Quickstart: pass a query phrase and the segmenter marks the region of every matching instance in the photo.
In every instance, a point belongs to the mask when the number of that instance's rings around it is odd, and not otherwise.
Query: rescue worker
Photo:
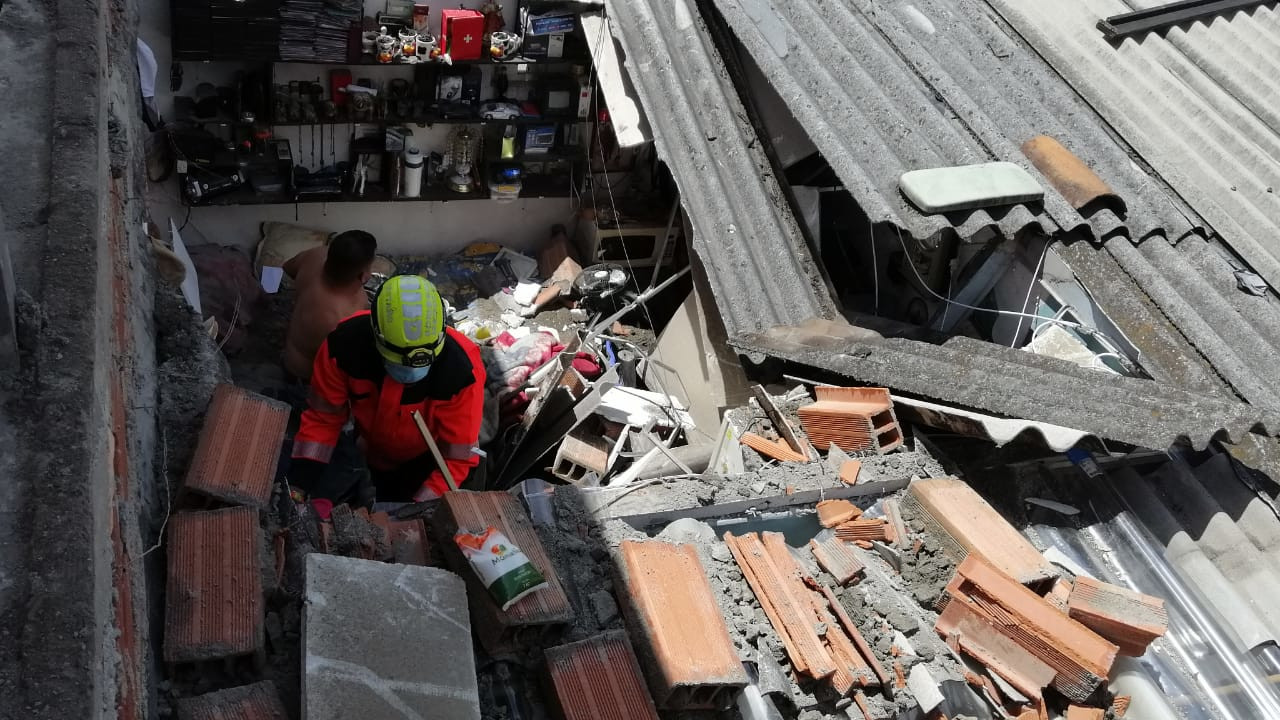
[[[289,479],[295,489],[294,500],[317,499],[342,502],[350,488],[327,486],[325,466],[331,460],[348,416],[354,419],[357,442],[365,456],[378,502],[420,502],[442,496],[449,488],[411,414],[419,410],[457,484],[461,484],[479,461],[473,451],[481,430],[486,375],[479,348],[463,334],[445,326],[445,305],[434,285],[418,275],[398,275],[387,280],[376,293],[372,310],[358,312],[341,322],[321,344],[314,361],[309,399],[294,441]]]
[[[364,286],[370,277],[376,251],[376,241],[373,235],[363,231],[353,230],[336,234],[325,247],[312,248],[296,255],[284,264],[283,271],[294,281],[297,298],[287,331],[284,358],[285,370],[303,384],[309,380],[317,350],[328,335],[343,319],[370,306]]]

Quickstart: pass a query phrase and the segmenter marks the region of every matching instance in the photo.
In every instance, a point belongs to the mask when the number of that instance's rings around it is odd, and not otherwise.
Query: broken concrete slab
[[[441,569],[392,564],[311,553],[307,558],[303,635],[304,672],[303,685],[303,720],[399,720],[403,718],[438,718],[442,720],[480,720],[480,711],[465,582],[456,575]]]

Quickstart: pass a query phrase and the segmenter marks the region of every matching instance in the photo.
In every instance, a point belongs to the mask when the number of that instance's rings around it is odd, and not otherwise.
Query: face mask
[[[418,382],[426,378],[430,370],[430,366],[418,368],[413,368],[388,362],[384,362],[384,366],[388,375],[397,382],[407,385]]]

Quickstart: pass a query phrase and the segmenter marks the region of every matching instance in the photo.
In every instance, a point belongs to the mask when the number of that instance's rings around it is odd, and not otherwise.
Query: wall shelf
[[[371,191],[360,197],[346,193],[339,195],[293,197],[284,193],[258,193],[248,188],[243,188],[224,195],[217,196],[206,202],[191,203],[191,207],[221,207],[245,205],[283,205],[329,203],[416,203],[420,202],[441,203],[460,201],[490,200],[487,188],[481,188],[471,193],[457,193],[445,188],[434,187],[424,189],[421,196],[416,198],[391,197],[385,191]],[[520,199],[567,198],[573,196],[569,187],[557,187],[552,183],[532,182],[530,190],[521,193]]]

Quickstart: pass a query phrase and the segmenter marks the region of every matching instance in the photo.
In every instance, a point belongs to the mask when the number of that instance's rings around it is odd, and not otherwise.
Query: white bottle
[[[421,186],[424,164],[424,158],[421,151],[413,147],[409,147],[404,150],[403,157],[403,174],[402,191],[403,197],[410,198],[420,197],[421,192]]]

